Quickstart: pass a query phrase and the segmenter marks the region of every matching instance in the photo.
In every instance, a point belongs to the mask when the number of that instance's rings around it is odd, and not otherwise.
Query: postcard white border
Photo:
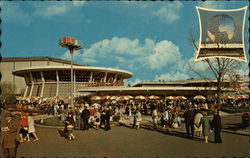
[[[205,8],[197,6],[196,5],[196,10],[198,14],[199,24],[200,33],[199,44],[198,51],[197,49],[195,60],[193,61],[198,61],[208,58],[229,58],[242,61],[247,62],[245,50],[244,32],[245,20],[246,12],[248,7],[246,6],[242,8],[236,9],[227,10],[213,9]],[[199,9],[209,11],[224,12],[228,12],[239,11],[244,10],[245,11],[244,14],[243,18],[242,33],[242,39],[243,49],[244,57],[241,57],[244,59],[242,59],[239,57],[222,56],[216,56],[202,57],[198,58],[198,57],[200,50],[201,46],[202,32],[201,20],[200,16]]]

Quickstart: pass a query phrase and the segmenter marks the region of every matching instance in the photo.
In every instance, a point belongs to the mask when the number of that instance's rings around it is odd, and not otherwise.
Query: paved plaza
[[[113,126],[111,131],[107,131],[91,129],[87,132],[75,130],[74,133],[76,137],[76,140],[72,141],[67,140],[60,136],[58,129],[54,128],[37,127],[37,133],[40,138],[40,141],[32,141],[28,143],[23,143],[19,145],[18,150],[17,157],[89,157],[94,158],[105,157],[130,158],[173,157],[235,157],[245,157],[249,156],[249,136],[235,132],[230,128],[235,128],[240,119],[240,116],[223,116],[222,119],[225,128],[222,133],[223,144],[217,144],[213,143],[213,136],[212,132],[209,138],[210,142],[207,144],[204,143],[202,138],[187,139],[185,136],[184,126],[181,128],[174,131],[172,136],[160,131],[153,131],[147,128],[145,128],[138,130],[132,129],[127,126]]]

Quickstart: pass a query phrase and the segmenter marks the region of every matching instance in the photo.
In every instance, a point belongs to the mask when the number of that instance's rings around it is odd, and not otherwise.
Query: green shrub
[[[13,84],[4,82],[2,83],[0,83],[0,87],[1,91],[0,100],[2,102],[6,102],[8,104],[16,104],[15,90],[15,86]]]

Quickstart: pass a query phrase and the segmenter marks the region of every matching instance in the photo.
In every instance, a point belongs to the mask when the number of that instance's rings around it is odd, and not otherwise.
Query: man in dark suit
[[[193,139],[194,135],[194,113],[190,105],[188,108],[188,109],[184,114],[185,124],[188,137],[190,137],[190,135]],[[191,128],[191,132],[190,134],[190,130]]]
[[[221,135],[220,135],[222,127],[221,121],[221,117],[220,117],[218,109],[216,109],[214,113],[214,116],[211,124],[212,128],[214,131],[214,142],[217,143],[222,143]]]
[[[5,116],[5,121],[4,126],[1,127],[1,141],[0,141],[2,149],[3,149],[3,154],[5,158],[15,158],[16,156],[16,152],[17,144],[16,140],[20,126],[19,122],[13,119],[11,115],[12,114],[6,113]]]
[[[105,129],[104,130],[106,131],[111,130],[110,123],[111,111],[109,107],[106,107],[105,121]]]
[[[81,117],[83,121],[83,130],[89,130],[89,126],[88,123],[90,116],[90,112],[85,105],[83,112],[82,110],[82,112]]]

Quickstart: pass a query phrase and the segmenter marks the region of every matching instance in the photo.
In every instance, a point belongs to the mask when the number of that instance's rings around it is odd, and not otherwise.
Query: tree
[[[1,82],[0,85],[1,92],[0,99],[1,102],[5,102],[9,104],[14,104],[16,103],[15,90],[15,86],[13,84],[4,82]]]
[[[220,57],[221,58],[215,57],[217,58],[207,58],[202,60],[201,62],[205,64],[206,64],[207,68],[206,74],[205,74],[200,71],[195,70],[195,68],[191,65],[189,63],[189,68],[197,75],[207,80],[211,83],[211,79],[208,79],[207,74],[207,73],[211,73],[216,79],[216,100],[217,106],[221,105],[221,100],[224,88],[228,88],[228,85],[224,84],[224,82],[228,76],[236,75],[237,69],[241,67],[242,65],[242,63],[240,61],[232,59]],[[195,42],[197,41],[192,31],[189,35],[193,46],[194,46],[195,50],[198,51],[198,44]]]

